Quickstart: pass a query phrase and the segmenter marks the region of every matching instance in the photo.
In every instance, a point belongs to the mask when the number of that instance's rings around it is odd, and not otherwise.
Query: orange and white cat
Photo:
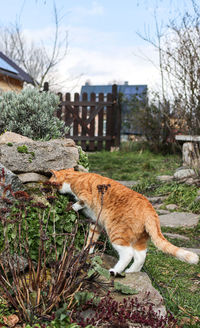
[[[193,264],[198,264],[198,256],[194,253],[175,246],[165,239],[161,232],[159,218],[156,212],[150,202],[145,197],[138,193],[111,179],[92,173],[80,172],[72,169],[56,171],[52,170],[52,176],[49,181],[57,184],[60,193],[64,194],[68,193],[73,195],[77,201],[72,207],[75,211],[83,210],[84,214],[92,219],[95,224],[101,209],[101,194],[98,190],[98,185],[110,185],[103,196],[103,204],[101,214],[96,225],[91,226],[88,238],[87,245],[91,244],[89,239],[93,238],[92,242],[97,241],[102,227],[104,227],[114,248],[119,253],[119,259],[114,268],[110,269],[110,272],[115,275],[122,272],[134,258],[133,264],[125,272],[129,273],[140,271],[145,261],[147,249],[147,242],[150,236],[155,246],[164,252],[172,255],[183,261]],[[89,251],[92,252],[94,247]]]

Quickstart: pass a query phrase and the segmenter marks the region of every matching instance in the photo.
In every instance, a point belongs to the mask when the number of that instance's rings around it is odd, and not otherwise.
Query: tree
[[[162,80],[162,103],[170,103],[170,114],[173,114],[173,119],[180,131],[192,134],[200,134],[200,6],[198,5],[196,0],[190,0],[192,7],[191,13],[187,11],[176,19],[170,20],[164,33],[159,32],[157,19],[155,18],[157,37],[157,41],[148,36],[141,37],[146,41],[150,43],[158,50],[159,56],[160,69]],[[166,96],[166,89],[168,92],[168,96]]]
[[[29,74],[33,78],[35,86],[42,87],[45,80],[49,79],[48,81],[52,87],[55,83],[59,81],[55,81],[56,71],[58,65],[65,57],[67,53],[68,44],[67,43],[67,33],[66,31],[64,37],[61,36],[60,25],[61,20],[60,20],[55,3],[53,8],[54,18],[54,33],[52,45],[50,51],[45,45],[42,41],[40,45],[33,42],[30,43],[25,37],[22,28],[18,22],[13,25],[9,27],[0,27],[0,48],[2,52],[15,62]]]

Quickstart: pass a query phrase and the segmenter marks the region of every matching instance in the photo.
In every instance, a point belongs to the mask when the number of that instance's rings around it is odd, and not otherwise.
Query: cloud
[[[95,50],[86,50],[81,48],[75,47],[70,50],[70,52],[64,61],[60,65],[60,73],[63,77],[68,75],[72,77],[76,76],[80,78],[76,86],[76,91],[80,91],[80,86],[86,82],[84,81],[90,80],[91,84],[108,84],[114,81],[122,83],[129,80],[129,84],[147,84],[148,86],[153,88],[159,81],[159,71],[151,64],[147,61],[139,57],[134,56],[131,48],[124,48],[117,52],[117,48],[115,56],[107,52],[103,52]],[[151,51],[153,56],[153,50],[149,46],[145,49],[150,55]]]
[[[88,7],[87,5],[81,6],[76,6],[76,5],[70,9],[69,21],[73,24],[76,23],[74,24],[80,23],[87,19],[94,17],[102,16],[104,13],[104,7],[96,1],[92,1],[92,3],[90,3]]]
[[[92,84],[107,84],[116,81],[123,83],[128,80],[130,84],[146,84],[150,87],[155,87],[160,81],[159,71],[150,63],[150,61],[144,58],[143,54],[151,60],[153,61],[158,57],[153,47],[149,44],[145,43],[141,46],[139,48],[131,45],[127,46],[123,46],[119,44],[117,37],[114,33],[110,32],[93,30],[88,28],[81,28],[76,25],[68,28],[70,36],[68,53],[65,59],[60,63],[58,67],[60,79],[63,81],[63,90],[66,92],[74,91],[79,92],[81,87],[85,82],[86,80],[90,80]],[[46,27],[45,29],[32,31],[30,30],[26,30],[26,34],[29,39],[37,40],[41,39],[50,41],[53,31],[53,27]],[[65,27],[62,28],[62,33],[64,33]]]

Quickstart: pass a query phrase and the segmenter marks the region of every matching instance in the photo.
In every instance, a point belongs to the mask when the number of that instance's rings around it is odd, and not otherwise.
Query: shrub
[[[40,139],[47,140],[54,138],[62,137],[66,131],[64,124],[65,123],[53,115],[58,108],[59,102],[59,97],[51,92],[39,92],[37,89],[27,88],[20,93],[10,92],[3,93],[0,97],[0,134],[6,130],[11,131],[36,140]]]

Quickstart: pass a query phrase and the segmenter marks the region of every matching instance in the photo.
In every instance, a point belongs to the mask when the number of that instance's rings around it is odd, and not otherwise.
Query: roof
[[[130,85],[126,82],[122,85],[117,85],[117,89],[119,93],[123,93],[124,96],[139,95],[143,94],[143,93],[147,92],[147,85]],[[92,93],[99,94],[97,93],[102,93],[106,94],[108,93],[112,93],[112,85],[90,85],[86,83],[81,89],[81,94],[85,93],[84,92],[89,94]]]
[[[34,84],[34,81],[30,75],[28,74],[10,59],[5,55],[1,52],[0,53],[0,73],[7,76],[15,79],[18,80],[29,83]]]

